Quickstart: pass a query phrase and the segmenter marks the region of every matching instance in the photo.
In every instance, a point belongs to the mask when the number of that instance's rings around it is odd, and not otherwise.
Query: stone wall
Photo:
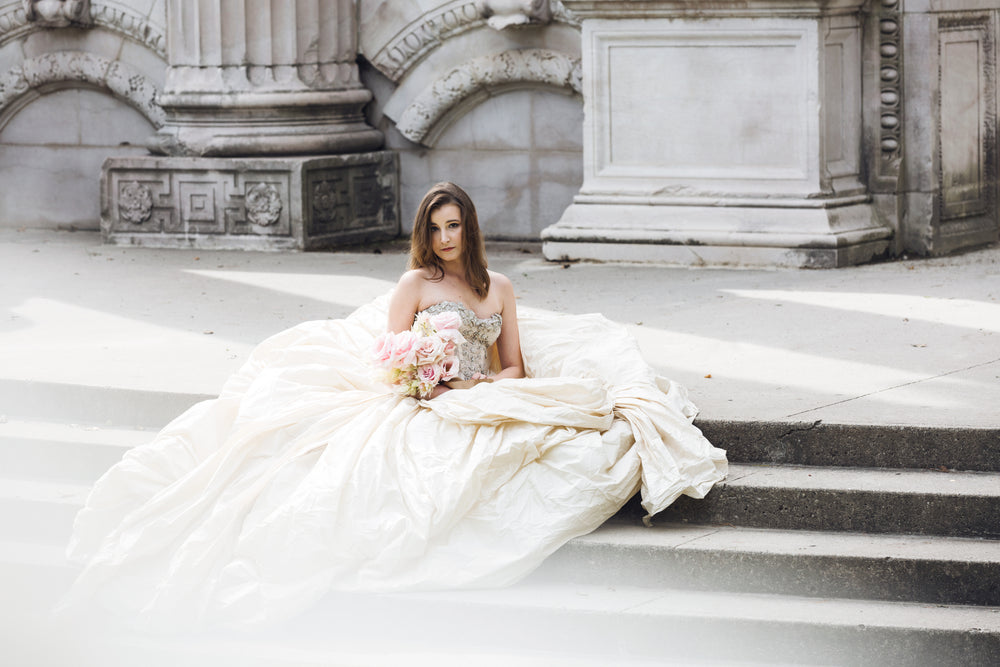
[[[383,192],[384,211],[396,208],[405,234],[420,196],[437,180],[454,180],[472,192],[489,238],[545,239],[550,257],[833,266],[904,254],[940,254],[995,241],[998,235],[997,46],[1000,0],[721,0],[717,2],[588,0],[169,0],[0,0],[0,227],[99,228],[101,166],[107,158],[140,159],[150,149],[170,157],[278,157],[390,151],[398,164],[398,202]]]
[[[453,180],[472,192],[484,230],[492,238],[537,239],[542,229],[555,222],[571,202],[582,181],[582,101],[580,85],[580,24],[557,3],[533,3],[549,9],[544,16],[485,16],[492,11],[488,3],[460,0],[414,3],[386,0],[362,2],[360,52],[370,66],[362,70],[363,79],[376,96],[369,115],[386,136],[386,146],[400,154],[402,230],[411,230],[413,213],[427,188],[439,180]]]
[[[98,229],[100,217],[99,183],[102,163],[108,157],[146,154],[144,143],[163,122],[163,112],[155,102],[156,92],[162,87],[166,64],[163,0],[97,1],[75,4],[67,3],[66,15],[29,17],[23,0],[1,0],[0,9],[0,227],[20,227]],[[79,14],[80,6],[86,6],[87,13]]]

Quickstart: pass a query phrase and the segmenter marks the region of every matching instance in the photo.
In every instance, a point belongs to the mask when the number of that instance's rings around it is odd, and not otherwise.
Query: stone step
[[[764,528],[943,535],[959,537],[1000,537],[1000,473],[867,469],[769,465],[734,465],[726,481],[715,486],[704,499],[681,498],[658,516],[660,521],[731,525]],[[635,518],[643,512],[634,499],[618,515],[624,518]]]
[[[103,633],[81,626],[41,628],[41,637],[59,636],[60,642],[40,644],[56,654],[72,646],[73,663],[26,663],[8,649],[4,656],[18,664],[128,665],[333,665],[449,665],[453,664],[568,665],[695,664],[788,665],[990,665],[1000,650],[1000,608],[695,591],[652,586],[641,587],[529,582],[504,589],[396,594],[335,594],[285,624],[246,632],[206,633],[178,637]]]
[[[0,425],[0,469],[5,477],[32,480],[60,480],[92,483],[123,456],[128,449],[151,440],[156,432],[152,430],[115,428],[102,426],[8,419]]]
[[[1000,428],[970,428],[885,425],[829,424],[821,422],[753,422],[698,419],[696,424],[711,442],[726,450],[729,461],[739,463],[769,463],[826,466],[1000,471]]]
[[[531,577],[531,581],[655,587],[944,604],[1000,606],[1000,541],[974,538],[824,532],[701,526],[657,523],[657,527],[608,523],[590,534],[572,540],[548,558]]]
[[[140,427],[159,429],[193,404],[216,396],[99,386],[55,383],[26,380],[0,379],[0,414],[11,419],[133,428]]]
[[[5,604],[12,600],[18,600],[18,608],[25,613],[46,613],[69,587],[76,575],[77,569],[66,560],[66,543],[52,544],[34,543],[9,540],[5,537],[0,543],[0,590],[4,591]]]
[[[393,628],[391,642],[431,649],[443,645],[465,650],[491,646],[502,649],[605,657],[611,665],[618,659],[668,660],[674,664],[703,661],[744,661],[774,664],[923,664],[924,660],[941,660],[925,664],[954,664],[959,656],[967,664],[994,658],[1000,648],[1000,609],[728,593],[698,592],[652,586],[643,587],[529,583],[494,591],[471,591],[379,596],[343,596],[326,600],[316,614],[290,624],[287,637],[306,647],[329,625],[329,618],[351,617],[336,633],[355,641],[385,637],[385,628]]]
[[[28,480],[0,478],[0,536],[6,540],[31,544],[64,545],[68,542],[76,513],[82,506],[90,490],[90,485],[70,482]]]

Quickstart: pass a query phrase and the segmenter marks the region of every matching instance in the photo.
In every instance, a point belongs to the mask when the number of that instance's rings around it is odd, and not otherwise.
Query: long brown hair
[[[462,229],[462,249],[461,258],[466,280],[478,297],[482,300],[488,294],[490,283],[484,244],[475,207],[469,195],[455,183],[442,182],[433,186],[422,199],[416,214],[412,233],[409,265],[410,269],[425,268],[431,269],[435,280],[441,280],[444,276],[443,262],[433,251],[430,217],[433,212],[444,205],[453,204],[460,208]]]

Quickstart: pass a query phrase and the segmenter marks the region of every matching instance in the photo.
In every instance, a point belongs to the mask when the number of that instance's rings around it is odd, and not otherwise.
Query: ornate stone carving
[[[397,128],[405,137],[415,142],[424,142],[436,124],[459,102],[479,91],[520,84],[534,83],[567,88],[581,94],[581,72],[580,61],[558,52],[539,49],[524,49],[474,59],[448,72],[420,94],[402,113],[397,123]]]
[[[446,40],[469,30],[483,26],[487,22],[477,0],[453,0],[431,12],[425,13],[417,20],[407,25],[390,41],[377,51],[371,59],[372,64],[393,81],[398,81],[419,60]],[[557,0],[548,0],[550,20],[579,28],[579,21]],[[495,1],[488,4],[499,5],[503,3]],[[529,0],[527,2],[514,4],[535,4]]]
[[[902,150],[902,110],[901,95],[902,73],[902,37],[900,0],[881,0],[879,24],[879,55],[880,113],[878,176],[885,177],[898,177]]]
[[[259,226],[269,226],[274,224],[279,218],[282,208],[282,203],[278,190],[272,185],[268,183],[257,183],[249,188],[245,196],[245,205],[247,218],[252,223]]]
[[[123,221],[130,224],[141,224],[150,218],[153,203],[151,190],[145,185],[135,181],[120,183],[118,202],[118,210]]]
[[[325,232],[341,230],[345,225],[340,219],[346,217],[346,205],[342,200],[346,198],[346,190],[343,186],[343,179],[332,177],[327,180],[321,180],[313,183],[313,215],[312,215],[314,230],[321,230]]]
[[[124,7],[117,4],[90,2],[89,17],[92,27],[101,27],[126,37],[149,48],[159,57],[166,59],[165,38],[162,27],[152,23],[148,17],[141,16],[128,7]],[[9,5],[0,11],[0,45],[31,31],[46,27],[38,22],[29,20],[22,3]]]
[[[399,234],[398,209],[398,156],[392,151],[381,151],[315,158],[285,157],[262,159],[169,158],[150,156],[110,157],[103,164],[101,186],[101,229],[105,242],[134,246],[263,249],[321,249],[352,242],[394,238]]]
[[[488,25],[492,28],[499,30],[512,26],[527,25],[548,24],[552,19],[552,12],[548,0],[477,0],[476,5],[480,15],[487,19]]]
[[[162,127],[164,120],[163,111],[156,102],[157,89],[147,78],[125,63],[108,59],[91,53],[72,51],[58,51],[25,60],[21,65],[11,69],[0,77],[0,119],[4,117],[6,108],[17,108],[16,100],[30,91],[49,84],[63,82],[76,82],[87,83],[109,91],[138,110],[156,127]]]
[[[27,21],[36,23],[41,26],[50,28],[67,27],[71,25],[82,26],[89,26],[91,22],[89,0],[22,0],[22,5]]]

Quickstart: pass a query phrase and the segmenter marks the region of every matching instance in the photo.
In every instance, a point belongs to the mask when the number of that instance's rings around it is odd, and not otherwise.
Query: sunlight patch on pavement
[[[721,382],[736,380],[760,384],[762,394],[767,394],[770,388],[793,388],[816,395],[845,399],[881,392],[894,387],[922,382],[940,375],[930,369],[919,372],[882,365],[787,350],[782,348],[742,342],[727,341],[704,336],[679,333],[647,326],[631,326],[629,331],[637,338],[647,362],[668,374],[681,371],[703,377],[710,375]],[[941,390],[941,382],[958,388],[970,382],[959,378],[939,378],[934,389],[912,392],[906,400],[888,393],[879,400],[944,408],[960,406],[958,396]]]
[[[950,326],[981,330],[1000,331],[1000,305],[967,299],[954,299],[896,294],[852,292],[821,292],[778,290],[755,290],[725,289],[720,291],[740,297],[800,304],[935,323]]]
[[[206,278],[231,282],[256,288],[262,288],[308,299],[346,306],[353,309],[361,306],[386,293],[395,286],[395,282],[382,279],[353,275],[302,273],[289,273],[187,269],[183,272]]]

